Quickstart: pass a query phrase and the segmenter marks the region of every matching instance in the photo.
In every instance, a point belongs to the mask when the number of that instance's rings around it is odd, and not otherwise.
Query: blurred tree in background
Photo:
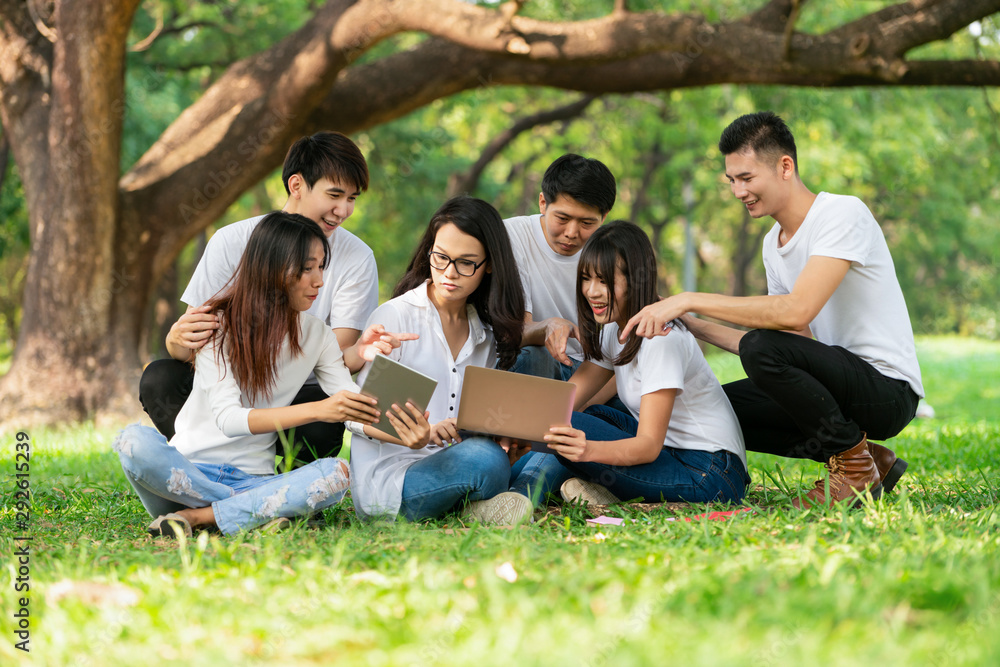
[[[505,216],[536,212],[541,172],[559,154],[576,151],[606,161],[619,180],[619,199],[611,217],[631,218],[648,230],[660,253],[663,293],[684,285],[685,229],[690,228],[697,289],[741,294],[764,291],[758,244],[769,224],[750,220],[729,192],[715,145],[722,127],[739,114],[769,107],[784,115],[799,139],[802,177],[812,189],[856,194],[868,203],[886,231],[917,331],[996,335],[999,188],[996,167],[1000,75],[997,14],[1000,0],[832,1],[717,2],[575,2],[487,3],[287,0],[271,2],[151,0],[105,4],[0,0],[0,216],[0,371],[16,340],[14,365],[0,386],[5,406],[69,420],[110,407],[134,406],[131,386],[141,359],[157,352],[205,238],[216,226],[281,206],[285,196],[277,170],[291,140],[323,128],[351,133],[369,159],[373,182],[348,225],[374,249],[387,296],[432,211],[453,191],[465,191],[493,202]]]

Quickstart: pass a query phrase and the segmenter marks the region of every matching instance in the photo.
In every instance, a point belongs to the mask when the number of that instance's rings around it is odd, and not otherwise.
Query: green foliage
[[[12,348],[15,341],[20,320],[22,297],[30,247],[28,217],[22,185],[16,165],[11,158],[9,164],[0,164],[0,179],[3,183],[0,193],[0,376],[6,370],[9,353],[5,348]],[[6,169],[6,176],[1,172]]]
[[[1000,194],[993,165],[1000,148],[1000,92],[962,89],[806,89],[730,85],[700,89],[605,97],[592,104],[579,119],[534,128],[518,137],[488,167],[473,194],[492,202],[505,217],[536,212],[540,177],[549,163],[564,152],[576,152],[603,159],[618,177],[619,198],[610,218],[633,218],[657,239],[663,293],[681,289],[684,245],[683,221],[692,220],[698,256],[697,289],[729,293],[739,281],[733,270],[741,252],[752,255],[745,278],[747,293],[762,293],[766,288],[756,239],[770,224],[759,220],[742,229],[743,209],[731,197],[716,146],[719,133],[735,115],[769,107],[784,115],[798,136],[802,177],[811,188],[857,195],[869,205],[886,233],[916,331],[950,332],[998,339],[996,304],[999,300]],[[431,214],[444,200],[451,177],[473,165],[485,146],[518,119],[577,100],[579,94],[545,89],[499,87],[485,79],[478,88],[436,102],[407,116],[354,137],[369,159],[373,182],[347,226],[372,246],[379,264],[383,299],[390,294]],[[230,63],[267,47],[298,29],[318,6],[314,0],[282,0],[274,2],[190,2],[157,0],[141,5],[128,39],[132,46],[145,40],[162,16],[164,29],[146,50],[128,53],[121,163],[124,169],[133,163]],[[21,269],[27,255],[28,219],[13,166],[0,194],[0,337],[13,342],[19,310]],[[997,58],[1000,54],[997,21],[992,17],[918,51],[917,57]],[[820,32],[895,3],[889,0],[838,1],[805,4],[796,26],[799,31]],[[521,14],[544,20],[578,20],[604,16],[613,9],[614,1],[543,0],[524,4]],[[631,11],[701,12],[711,21],[731,21],[747,14],[747,3],[630,0]],[[242,197],[216,222],[217,226],[282,206],[285,197],[279,178],[274,174]],[[382,42],[361,57],[363,63],[412,46],[425,37],[404,33]],[[194,241],[179,257],[179,283],[183,287],[197,257]],[[644,207],[636,207],[643,182],[648,182]],[[660,152],[656,169],[648,170],[656,147]],[[693,208],[684,198],[685,187],[693,193]]]
[[[454,517],[423,524],[361,524],[346,503],[326,511],[328,528],[313,531],[300,524],[278,536],[202,534],[181,544],[150,540],[143,532],[149,519],[130,489],[110,448],[113,430],[84,425],[68,431],[32,430],[31,659],[38,665],[93,665],[158,664],[603,665],[883,664],[984,665],[1000,660],[1000,643],[994,631],[1000,611],[1000,515],[996,506],[1000,483],[995,443],[1000,434],[1000,404],[980,384],[1000,360],[1000,344],[959,338],[929,338],[918,341],[926,385],[942,419],[916,421],[890,444],[911,463],[895,496],[860,511],[791,511],[787,493],[810,484],[817,466],[752,454],[752,513],[723,522],[696,518],[710,508],[611,506],[606,514],[629,519],[622,527],[586,525],[587,509],[555,506],[534,524],[514,530],[461,525]],[[0,516],[0,550],[14,552],[9,484]],[[13,617],[0,617],[0,661],[14,664]],[[734,379],[729,355],[710,358],[722,378]],[[15,569],[4,568],[0,584],[13,591]],[[14,449],[5,447],[0,464],[11,471]]]

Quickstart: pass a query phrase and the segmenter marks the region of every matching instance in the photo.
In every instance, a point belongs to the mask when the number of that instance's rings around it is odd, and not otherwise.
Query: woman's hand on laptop
[[[582,462],[587,461],[588,444],[585,433],[581,430],[568,426],[552,426],[548,435],[544,435],[544,440],[554,452],[573,462]]]
[[[462,439],[458,431],[456,418],[447,418],[433,425],[432,426],[430,442],[440,446],[446,446],[459,443]]]
[[[387,412],[387,417],[397,433],[402,444],[412,449],[420,449],[426,446],[430,440],[431,434],[431,427],[427,420],[429,412],[422,412],[408,400],[405,406],[405,410],[397,404],[393,404]]]

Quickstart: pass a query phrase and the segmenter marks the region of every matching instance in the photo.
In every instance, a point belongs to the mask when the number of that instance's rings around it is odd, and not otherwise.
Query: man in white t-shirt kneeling
[[[601,161],[567,153],[555,160],[544,173],[539,196],[539,214],[505,219],[525,293],[526,313],[521,355],[511,370],[525,374],[567,380],[582,362],[583,354],[577,327],[577,269],[580,251],[593,232],[602,225],[616,200],[616,183],[613,174]]]
[[[509,218],[505,222],[525,294],[525,324],[520,355],[511,370],[518,373],[567,381],[583,361],[583,352],[579,339],[577,307],[577,269],[581,250],[588,239],[604,222],[616,199],[616,183],[613,174],[601,161],[567,153],[555,160],[544,173],[539,196],[539,214]],[[572,475],[553,454],[530,452],[514,463],[512,478],[519,480],[519,485],[510,489],[534,499],[544,499],[546,493],[555,493]],[[626,409],[618,400],[613,380],[594,400]]]
[[[828,505],[846,500],[854,505],[865,492],[876,498],[893,487],[907,467],[890,449],[868,440],[892,438],[912,420],[923,391],[910,320],[884,235],[868,208],[856,197],[825,193],[813,194],[799,178],[795,140],[783,120],[770,111],[738,117],[722,134],[719,144],[733,192],[753,218],[773,217],[776,223],[764,239],[762,251],[768,285],[767,296],[741,297],[684,292],[647,307],[627,323],[622,336],[634,327],[640,336],[667,335],[671,321],[679,317],[697,338],[738,354],[749,378],[723,386],[740,421],[747,450],[825,462],[829,473],[793,505]],[[745,331],[691,317],[690,312],[752,329]]]
[[[338,132],[321,132],[295,141],[285,157],[282,177],[288,197],[282,211],[301,214],[317,223],[328,239],[330,254],[317,300],[308,311],[333,329],[344,353],[344,362],[353,373],[364,364],[359,352],[361,344],[372,343],[370,331],[360,336],[368,317],[378,304],[378,279],[376,263],[371,248],[341,225],[353,213],[356,199],[370,184],[366,160],[352,140]],[[140,400],[157,429],[169,439],[174,435],[174,419],[192,390],[193,365],[189,363],[219,325],[215,315],[202,305],[226,287],[235,271],[252,232],[264,215],[221,227],[211,238],[181,299],[188,306],[186,312],[172,325],[165,342],[171,358],[152,362],[144,371],[140,383]],[[297,458],[303,462],[337,455],[342,446],[344,425],[318,422],[295,428]],[[311,381],[301,389],[293,404],[322,400],[325,396],[318,384]],[[398,338],[386,336],[397,347]]]

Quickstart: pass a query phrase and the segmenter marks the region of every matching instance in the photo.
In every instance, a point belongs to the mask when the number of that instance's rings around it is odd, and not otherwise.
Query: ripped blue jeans
[[[345,462],[334,458],[324,458],[292,471],[278,475],[252,475],[230,465],[193,463],[168,443],[165,437],[155,429],[134,423],[122,430],[113,444],[126,477],[150,515],[156,517],[182,509],[212,506],[218,528],[228,535],[253,528],[278,517],[292,518],[307,515],[333,505],[343,498],[349,486],[349,471]]]

